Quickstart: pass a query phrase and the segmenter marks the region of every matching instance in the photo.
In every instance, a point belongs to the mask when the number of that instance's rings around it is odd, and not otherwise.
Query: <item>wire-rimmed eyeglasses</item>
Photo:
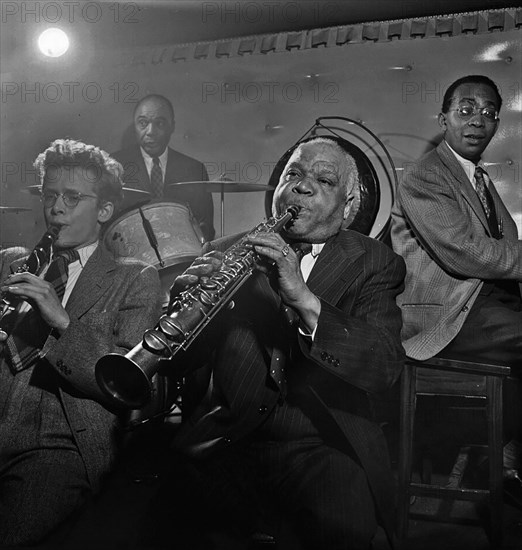
[[[84,193],[70,191],[66,191],[62,193],[59,193],[51,191],[43,191],[41,194],[41,200],[45,207],[50,207],[54,206],[59,197],[61,196],[65,205],[70,208],[74,208],[78,205],[81,200],[88,198],[99,198],[95,195],[83,194]]]
[[[495,122],[498,118],[498,111],[493,107],[479,107],[471,105],[462,105],[457,108],[452,110],[458,113],[459,119],[468,120],[479,113],[486,121],[491,122]]]

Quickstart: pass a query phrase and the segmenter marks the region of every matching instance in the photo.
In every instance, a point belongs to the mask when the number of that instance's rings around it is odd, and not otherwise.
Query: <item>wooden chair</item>
[[[436,497],[457,500],[477,501],[487,499],[489,504],[491,532],[490,539],[493,547],[500,547],[502,539],[503,483],[503,385],[511,370],[509,367],[464,361],[433,358],[426,361],[418,361],[407,359],[401,382],[400,440],[399,459],[398,530],[399,540],[407,537],[410,502],[412,496]],[[413,437],[417,400],[417,396],[446,396],[454,398],[473,399],[485,410],[487,429],[487,456],[489,460],[489,477],[487,489],[476,489],[441,487],[428,482],[416,483],[412,482],[413,447]]]

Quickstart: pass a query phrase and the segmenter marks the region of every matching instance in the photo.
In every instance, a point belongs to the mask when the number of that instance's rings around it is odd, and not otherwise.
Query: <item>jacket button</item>
[[[224,438],[223,440],[226,444],[230,444],[231,442],[232,441],[228,438]]]
[[[330,355],[329,354],[327,360],[330,365],[333,361],[333,357]]]
[[[266,413],[268,409],[266,405],[263,405],[259,407],[259,413],[262,414]]]
[[[320,356],[323,361],[327,359],[328,355],[325,351],[322,351]]]
[[[469,307],[466,305],[460,310],[465,313],[466,312],[469,310]]]
[[[335,367],[339,367],[340,366],[340,362],[339,359],[335,359],[333,364],[334,364]]]

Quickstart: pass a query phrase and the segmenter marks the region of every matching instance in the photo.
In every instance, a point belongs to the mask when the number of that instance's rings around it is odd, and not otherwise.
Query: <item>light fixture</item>
[[[38,39],[38,45],[41,52],[48,57],[59,57],[66,53],[69,47],[69,39],[66,33],[62,30],[58,28],[49,28],[42,32]]]

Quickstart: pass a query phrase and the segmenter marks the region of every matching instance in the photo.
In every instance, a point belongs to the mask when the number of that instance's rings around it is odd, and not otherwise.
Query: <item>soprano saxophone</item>
[[[161,359],[171,359],[179,352],[188,348],[222,308],[228,304],[232,297],[253,273],[258,256],[247,240],[261,232],[279,232],[288,223],[297,217],[300,208],[291,205],[284,214],[272,218],[256,227],[225,251],[221,268],[207,277],[202,277],[197,284],[182,292],[172,305],[170,312],[161,317],[155,328],[147,330],[144,334],[141,342],[125,355],[113,353],[103,356],[96,364],[95,373],[98,384],[103,392],[113,404],[134,409],[142,407],[151,399],[152,389],[151,379],[159,369]]]

